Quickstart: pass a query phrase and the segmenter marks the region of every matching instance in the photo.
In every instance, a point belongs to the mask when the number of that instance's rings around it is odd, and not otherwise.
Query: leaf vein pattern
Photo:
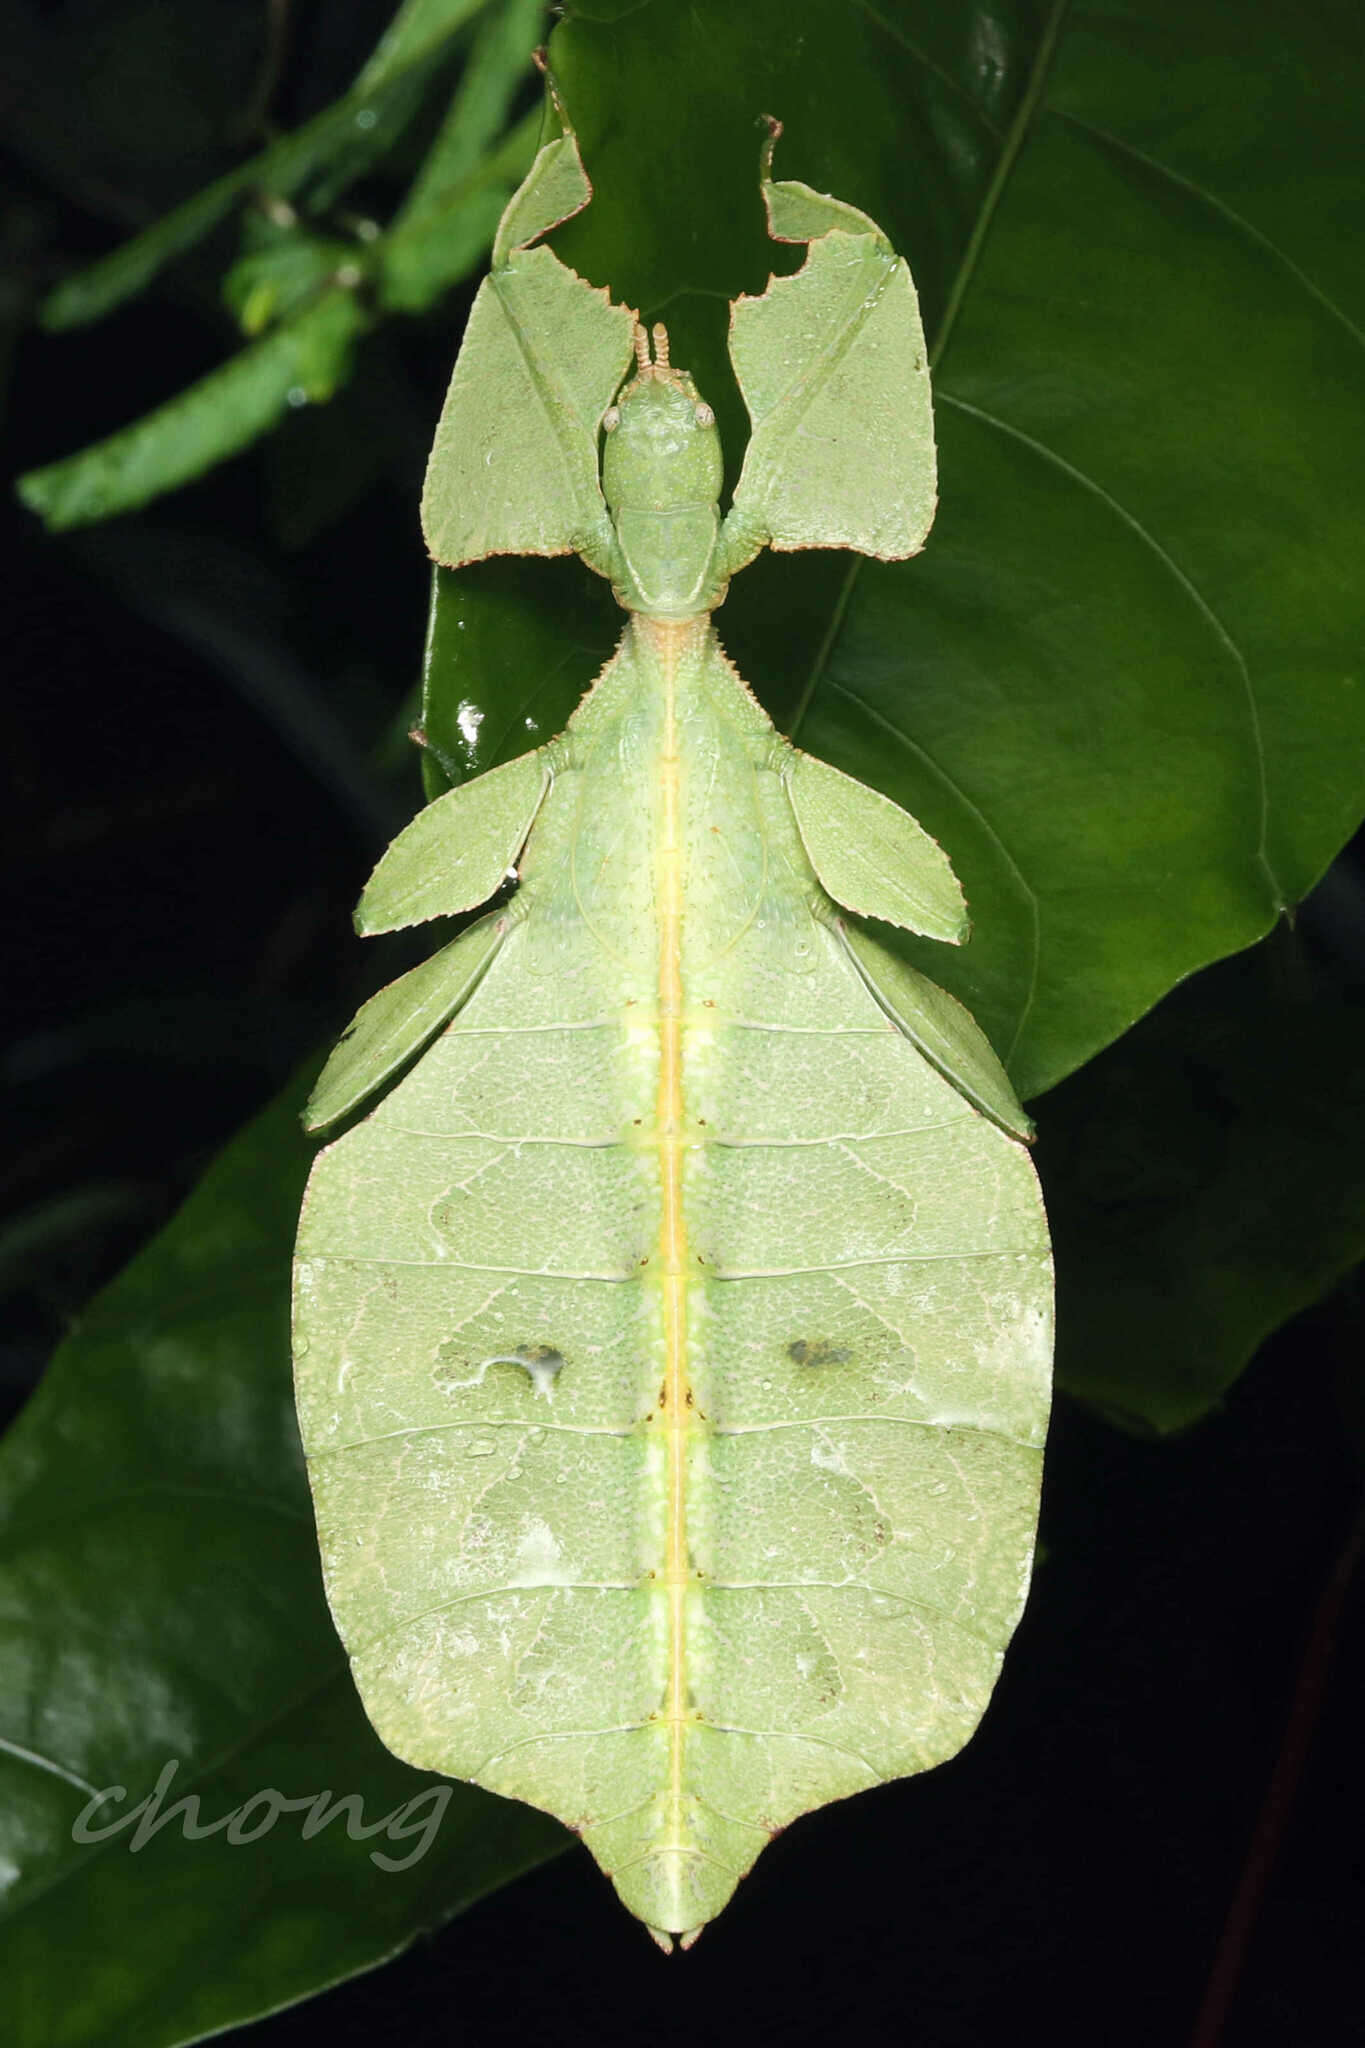
[[[195,1791],[293,1713],[345,1679],[349,1679],[349,1668],[338,1644],[338,1661],[323,1677],[312,1679],[276,1710],[259,1721],[233,1743],[221,1750],[185,1779],[177,1782],[177,1799]],[[87,1853],[73,1859],[9,1910],[4,1917],[10,1923],[29,1911],[51,1892],[86,1869],[95,1859],[108,1855],[120,1838],[115,1834],[92,1844]]]
[[[56,1778],[91,1797],[95,1796],[96,1788],[77,1773],[55,1760],[25,1747],[0,1734],[0,1755],[6,1756],[42,1773]]]
[[[690,1843],[671,1842],[667,1845],[671,1853],[689,1858],[696,1863],[707,1863],[722,1871],[729,1877],[737,1877],[741,1874],[736,1867],[725,1863],[710,1853]],[[647,1860],[657,1852],[651,1848],[614,1867],[613,1875],[617,1877]],[[709,1806],[709,1802],[702,1801],[703,1805]]]
[[[1059,108],[1055,117],[1109,150],[1140,163],[1158,177],[1183,190],[1225,221],[1234,232],[1265,252],[1359,344],[1365,350],[1365,335],[1340,305],[1299,266],[1278,243],[1205,186],[1097,124]]]
[[[1029,1246],[1003,1246],[998,1248],[954,1253],[922,1254],[898,1253],[872,1256],[801,1267],[779,1267],[743,1269],[710,1267],[710,1277],[718,1281],[733,1281],[837,1273],[871,1267],[947,1263],[971,1263],[1015,1257],[1037,1248]]]
[[[807,1139],[793,1137],[789,1138],[737,1139],[710,1134],[707,1141],[721,1150],[769,1150],[812,1149],[824,1146],[836,1146],[847,1150],[858,1145],[879,1143],[909,1137],[919,1137],[967,1124],[973,1112],[965,1107],[962,1115],[913,1126],[867,1132],[842,1131]]]
[[[579,1581],[565,1582],[555,1581],[529,1584],[513,1584],[474,1590],[451,1598],[398,1620],[350,1649],[349,1654],[353,1660],[368,1653],[391,1637],[404,1634],[432,1618],[478,1601],[494,1601],[514,1595],[557,1594],[561,1592],[612,1591],[638,1590],[634,1581],[615,1581],[599,1582]]]
[[[620,1734],[634,1734],[651,1724],[644,1722],[633,1722],[605,1727],[543,1731],[523,1736],[490,1754],[469,1776],[472,1781],[480,1781],[492,1767],[514,1752],[535,1744],[554,1741],[567,1742],[582,1742]]]
[[[1040,1445],[967,1421],[943,1421],[888,1412],[882,1415],[851,1413],[795,1418],[785,1421],[732,1425],[716,1424],[713,1433],[718,1437],[759,1434],[798,1429],[826,1429],[865,1424],[878,1426],[888,1424],[938,1432],[950,1431],[997,1441],[1025,1451],[1038,1452]]]
[[[619,1285],[636,1277],[634,1268],[616,1272],[570,1271],[547,1267],[527,1269],[451,1259],[411,1260],[378,1257],[367,1254],[314,1252],[310,1254],[310,1263],[333,1263],[424,1270],[451,1270],[507,1274],[522,1278],[541,1278],[570,1281],[597,1281]]]
[[[804,1731],[773,1729],[755,1729],[727,1723],[711,1723],[718,1732],[745,1736],[764,1741],[781,1740],[805,1743],[831,1751],[858,1764],[869,1772],[874,1782],[885,1782],[885,1774],[860,1753],[825,1737],[816,1736]]]
[[[444,1144],[463,1141],[486,1142],[504,1147],[501,1158],[507,1153],[530,1147],[593,1150],[610,1149],[621,1145],[625,1140],[618,1134],[594,1138],[572,1138],[537,1135],[517,1135],[471,1128],[445,1131],[430,1131],[403,1125],[385,1117],[385,1129],[397,1135]]]
[[[1084,490],[1103,502],[1156,558],[1196,608],[1233,663],[1241,684],[1256,770],[1258,798],[1258,833],[1254,859],[1272,888],[1276,911],[1284,907],[1285,895],[1268,857],[1267,842],[1269,801],[1266,762],[1259,707],[1247,660],[1236,640],[1189,575],[1143,522],[1098,482],[1045,443],[1003,419],[951,393],[940,391],[939,400],[1024,446]]]
[[[1005,137],[997,164],[978,213],[951,288],[940,327],[929,351],[929,368],[935,372],[948,343],[1012,171],[1041,102],[1069,0],[1054,0],[1043,27],[1026,86]]]
[[[949,1610],[920,1596],[892,1593],[861,1580],[851,1578],[837,1583],[809,1580],[787,1581],[709,1581],[710,1591],[789,1591],[800,1593],[815,1591],[854,1592],[889,1601],[900,1607],[934,1617],[959,1631],[995,1656],[999,1654],[994,1645]]]
[[[538,1418],[502,1417],[489,1419],[455,1420],[407,1427],[313,1452],[307,1461],[311,1464],[383,1443],[409,1438],[458,1432],[513,1428],[542,1433],[587,1437],[598,1436],[620,1438],[634,1433],[632,1428],[621,1429],[541,1422]]]
[[[965,105],[991,135],[999,139],[1003,133],[965,86],[909,37],[900,25],[890,20],[867,0],[857,0],[860,9],[887,38],[903,50],[927,73],[935,78]]]

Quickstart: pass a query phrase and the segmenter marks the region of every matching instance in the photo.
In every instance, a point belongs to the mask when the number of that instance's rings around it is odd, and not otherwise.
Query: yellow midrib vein
[[[685,1496],[687,1409],[686,1337],[687,1237],[683,1200],[682,981],[681,959],[682,913],[681,777],[676,699],[677,661],[681,634],[668,624],[652,622],[649,636],[660,663],[664,683],[663,720],[659,761],[659,809],[656,877],[659,947],[659,1018],[660,1052],[656,1110],[661,1203],[660,1253],[666,1365],[664,1415],[668,1444],[666,1581],[669,1605],[669,1662],[666,1716],[669,1730],[668,1846],[683,1844],[683,1747],[686,1716],[685,1657],[685,1608],[688,1579]]]

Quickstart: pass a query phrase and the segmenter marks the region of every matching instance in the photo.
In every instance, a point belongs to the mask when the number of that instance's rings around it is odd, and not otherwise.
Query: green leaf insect
[[[618,650],[557,740],[438,798],[391,844],[360,900],[359,929],[375,933],[496,903],[482,920],[366,1004],[322,1073],[305,1121],[334,1124],[403,1068],[398,1085],[316,1160],[299,1228],[295,1296],[296,1389],[331,1606],[372,1724],[399,1757],[545,1809],[575,1830],[662,1946],[695,1938],[774,1834],[803,1811],[952,1757],[982,1715],[1029,1585],[1049,1389],[1052,1268],[1026,1119],[987,1040],[960,1005],[882,946],[877,920],[955,944],[967,935],[964,898],[942,849],[896,805],[783,740],[722,652],[711,618],[733,573],[763,548],[846,547],[889,559],[921,548],[936,501],[925,348],[910,273],[869,218],[798,183],[762,181],[772,236],[807,245],[803,268],[731,308],[731,354],[753,429],[729,513],[713,412],[667,348],[538,240],[591,196],[571,132],[544,146],[504,218],[438,427],[422,508],[431,554],[451,566],[496,553],[581,554],[629,614]]]

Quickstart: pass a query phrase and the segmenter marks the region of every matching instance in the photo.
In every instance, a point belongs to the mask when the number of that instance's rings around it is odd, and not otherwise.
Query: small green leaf
[[[245,193],[260,191],[277,200],[293,196],[318,172],[361,149],[382,119],[389,101],[400,102],[408,118],[418,103],[410,92],[446,55],[452,35],[484,4],[484,0],[406,0],[350,91],[309,121],[198,192],[140,234],[58,286],[42,304],[42,325],[57,330],[97,320],[142,290],[164,266],[208,235]],[[392,141],[391,127],[382,132]]]
[[[3,1635],[0,1639],[0,1957],[8,2048],[169,2048],[254,2019],[374,1965],[561,1846],[566,1837],[539,1815],[405,1768],[383,1749],[363,1715],[325,1606],[290,1393],[287,1280],[295,1217],[312,1150],[297,1127],[303,1086],[293,1087],[225,1152],[181,1213],[88,1310],[0,1451]],[[132,1829],[83,1845],[71,1831],[94,1794],[122,1785],[89,1824],[109,1824],[148,1797],[168,1763],[178,1766],[160,1809],[197,1796],[199,1824],[220,1830],[196,1841],[173,1818],[132,1854]],[[356,1822],[371,1825],[412,1803],[411,1828],[437,1817],[425,1851],[403,1870],[375,1866],[374,1850],[397,1861],[422,1847],[422,1834],[354,1839],[343,1815],[306,1838],[306,1811],[282,1812],[260,1841],[249,1836],[270,1815],[269,1789],[289,1799],[351,1795]],[[238,1845],[220,1831],[224,1818],[253,1799]]]
[[[506,178],[522,179],[530,168],[543,119],[538,107],[496,149],[513,97],[524,79],[544,21],[541,0],[509,0],[507,5],[492,9],[478,30],[449,114],[405,200],[383,240],[383,303],[398,310],[420,311],[473,268],[486,249],[508,198]]]
[[[92,523],[135,508],[239,452],[278,421],[292,405],[325,402],[347,374],[354,344],[368,320],[354,292],[333,287],[306,308],[155,411],[101,442],[18,479],[19,494],[53,531]]]
[[[262,216],[248,217],[247,249],[223,278],[223,298],[246,336],[253,339],[306,304],[328,280],[350,266],[359,281],[358,246],[312,234],[292,224],[284,228]]]

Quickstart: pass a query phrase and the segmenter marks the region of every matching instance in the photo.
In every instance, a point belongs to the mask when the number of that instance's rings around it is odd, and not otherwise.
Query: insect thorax
[[[722,457],[713,414],[686,373],[646,363],[605,415],[602,484],[617,537],[618,557],[612,581],[619,601],[625,609],[675,618],[713,609],[722,599],[727,581],[719,551],[719,497],[722,479]]]

